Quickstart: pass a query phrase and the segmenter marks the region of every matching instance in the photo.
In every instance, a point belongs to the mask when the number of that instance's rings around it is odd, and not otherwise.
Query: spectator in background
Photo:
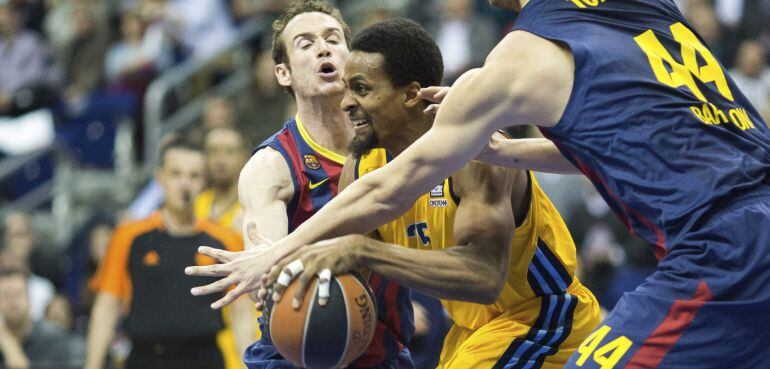
[[[233,106],[226,98],[214,96],[208,99],[204,105],[203,118],[203,127],[206,131],[217,128],[221,128],[234,127],[236,123],[235,112]]]
[[[595,294],[601,306],[610,311],[623,293],[635,289],[654,269],[656,261],[648,245],[640,239],[633,237],[628,230],[612,212],[606,202],[585,177],[576,177],[581,181],[582,194],[570,205],[569,216],[565,221],[575,241],[580,259],[580,278]]]
[[[42,34],[43,21],[46,15],[46,7],[45,0],[8,0],[7,3],[13,7],[20,15],[21,23],[25,29],[31,30],[39,34]]]
[[[205,59],[216,54],[217,52],[230,45],[231,41],[235,39],[236,32],[225,1],[217,0],[166,0],[165,16],[174,37],[189,53],[195,59]]]
[[[211,96],[206,99],[203,105],[201,124],[193,128],[189,135],[192,141],[202,146],[204,142],[205,137],[210,130],[218,128],[235,128],[237,120],[234,105],[227,99],[220,96]]]
[[[242,22],[255,17],[266,15],[270,16],[280,14],[287,6],[289,2],[288,0],[231,0],[231,11],[234,17],[237,22]]]
[[[122,225],[115,232],[106,255],[102,261],[93,284],[97,294],[88,329],[88,353],[86,368],[100,369],[124,307],[129,306],[125,326],[131,338],[132,348],[125,368],[190,368],[213,369],[224,367],[221,350],[217,347],[216,335],[223,327],[221,313],[209,308],[219,297],[194,297],[188,292],[193,286],[213,282],[213,278],[190,279],[182,272],[187,265],[213,265],[214,260],[197,253],[198,245],[210,245],[219,249],[242,250],[243,244],[240,235],[207,220],[195,218],[192,202],[204,187],[205,160],[200,149],[180,138],[168,140],[160,150],[161,165],[156,172],[157,181],[163,189],[165,200],[162,209],[147,218]],[[232,307],[233,329],[254,329],[251,303],[247,300],[238,300],[236,304],[244,304],[248,307]]]
[[[740,44],[734,68],[729,71],[730,75],[741,90],[749,100],[765,119],[770,122],[770,69],[767,65],[767,58],[768,52],[761,43],[753,40],[748,40]]]
[[[261,142],[282,127],[282,123],[289,119],[291,113],[296,111],[295,101],[281,87],[276,80],[274,72],[275,65],[270,51],[263,51],[254,58],[254,71],[252,84],[247,93],[236,96],[235,103],[239,112],[239,124],[241,131],[245,132],[251,142]]]
[[[3,241],[5,246],[0,252],[0,268],[16,269],[26,272],[29,276],[28,287],[29,285],[30,315],[33,320],[37,321],[43,318],[44,312],[55,293],[54,285],[47,279],[35,273],[31,266],[31,261],[35,247],[35,239],[30,218],[26,213],[10,213],[4,220],[4,228]]]
[[[2,269],[0,273],[0,357],[0,367],[4,367],[16,369],[37,368],[80,368],[83,364],[85,353],[85,346],[83,341],[77,337],[69,335],[54,325],[44,321],[33,321],[29,315],[28,277],[23,271]]]
[[[234,128],[225,126],[220,128],[214,128],[208,131],[204,138],[204,150],[210,187],[201,193],[197,198],[195,204],[195,213],[197,219],[207,219],[236,232],[241,232],[242,222],[242,211],[238,197],[238,181],[240,172],[248,159],[251,148],[244,135]],[[241,296],[243,301],[231,307],[222,308],[222,316],[226,329],[218,335],[218,339],[224,355],[226,369],[234,369],[242,367],[242,354],[250,343],[260,338],[261,334],[256,328],[258,315],[246,296]],[[232,308],[246,309],[239,316],[253,315],[255,319],[251,323],[239,322],[252,329],[233,330],[230,317]],[[244,335],[236,338],[235,333]]]
[[[238,199],[238,181],[241,170],[248,159],[251,148],[244,136],[235,128],[226,126],[209,130],[204,139],[204,147],[210,187],[201,193],[196,200],[195,208],[197,217],[214,221],[221,225],[240,232],[242,212]]]
[[[161,71],[171,63],[171,55],[163,43],[158,44],[155,40],[145,38],[145,26],[139,14],[135,12],[127,12],[121,18],[121,40],[110,47],[105,62],[105,68],[108,79],[112,82],[121,80],[125,83],[130,83],[135,80],[148,82],[157,71]]]
[[[714,9],[707,3],[695,3],[689,7],[688,18],[692,26],[701,36],[706,42],[717,59],[724,64],[731,61],[731,56],[734,52],[729,40],[725,38],[724,31],[722,26],[717,19]]]
[[[50,302],[45,311],[44,320],[49,323],[57,327],[64,332],[71,332],[73,327],[73,315],[70,303],[66,296],[58,293]]]
[[[436,29],[432,32],[435,36],[444,59],[444,78],[446,82],[451,83],[460,75],[469,69],[482,65],[488,53],[494,47],[498,40],[498,36],[491,21],[476,14],[473,0],[447,0],[439,2],[441,18]]]
[[[0,115],[18,115],[37,108],[50,104],[53,98],[51,88],[56,79],[55,71],[52,66],[50,51],[38,35],[31,31],[22,29],[21,24],[22,20],[20,14],[9,4],[0,5],[0,67]]]
[[[96,19],[95,13],[87,5],[83,4],[74,8],[71,21],[74,31],[73,39],[60,56],[60,62],[63,67],[66,85],[65,96],[71,112],[76,114],[88,105],[90,94],[101,84],[103,75],[103,62],[109,41],[104,19]]]

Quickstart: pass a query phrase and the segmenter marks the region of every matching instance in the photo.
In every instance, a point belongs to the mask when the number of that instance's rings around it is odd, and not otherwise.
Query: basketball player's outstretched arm
[[[534,138],[512,139],[500,133],[496,133],[490,139],[489,143],[475,159],[493,165],[517,169],[528,170],[547,173],[564,174],[580,174],[579,170],[568,161],[553,142],[545,138]],[[425,110],[425,114],[434,114],[451,88],[444,86],[432,86],[420,90],[419,97],[433,103]]]
[[[292,175],[288,166],[281,154],[273,149],[268,147],[260,150],[253,155],[241,171],[238,187],[239,198],[243,211],[243,237],[246,250],[254,249],[259,245],[281,239],[288,234],[288,226],[287,207],[294,193]]]
[[[264,254],[245,253],[221,265],[188,268],[187,273],[193,275],[227,276],[223,280],[195,289],[195,294],[207,294],[223,290],[232,284],[239,285],[211,306],[217,308],[229,303],[241,294],[255,290],[260,284],[261,276],[280,260],[300,247],[322,239],[354,233],[366,233],[399,216],[422,194],[459,169],[480,153],[495,130],[511,125],[532,124],[552,126],[560,119],[570,95],[573,75],[572,55],[556,44],[525,32],[517,31],[511,33],[492,51],[483,67],[465,74],[455,83],[438,112],[433,128],[386,166],[368,174],[331,201],[314,216]],[[216,251],[203,250],[215,257]]]
[[[527,176],[526,172],[494,167],[478,162],[472,162],[453,176],[454,188],[461,199],[454,220],[453,234],[457,245],[438,251],[411,249],[358,235],[352,235],[324,241],[303,247],[284,260],[301,259],[305,270],[297,276],[299,283],[296,295],[285,298],[294,298],[293,306],[300,306],[308,285],[314,276],[324,269],[329,268],[333,274],[340,274],[363,267],[388,279],[437,298],[466,301],[490,305],[497,299],[505,280],[509,263],[511,243],[515,227],[511,198],[515,174]],[[279,298],[284,286],[276,283],[273,298]],[[274,270],[268,278],[268,284],[278,279],[280,270]],[[527,183],[523,180],[517,183]]]

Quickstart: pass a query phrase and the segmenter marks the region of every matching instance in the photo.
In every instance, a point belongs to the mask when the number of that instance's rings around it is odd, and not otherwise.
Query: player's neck
[[[340,109],[341,96],[331,96],[333,97],[301,98],[297,99],[298,116],[303,126],[313,140],[323,147],[343,156],[347,155],[347,145],[353,137],[353,133],[352,126],[344,112]]]
[[[180,236],[188,235],[194,233],[195,223],[195,218],[192,209],[179,210],[175,210],[165,205],[161,210],[162,219],[167,230],[171,235]]]
[[[237,199],[237,180],[235,180],[230,183],[215,185],[212,188],[214,195],[212,207],[216,212],[222,212],[230,207]]]
[[[433,118],[425,115],[421,111],[416,115],[409,117],[412,119],[405,119],[402,128],[392,137],[388,138],[387,142],[382,143],[384,147],[392,157],[396,157],[423,135],[432,127]]]

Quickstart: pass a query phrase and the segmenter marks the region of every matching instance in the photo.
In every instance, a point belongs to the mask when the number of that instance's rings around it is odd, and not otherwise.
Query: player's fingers
[[[275,283],[274,287],[274,291],[272,297],[275,302],[279,301],[283,292],[288,286],[295,277],[303,272],[304,268],[303,263],[301,259],[296,259],[290,263],[282,270]]]
[[[429,86],[431,87],[426,87],[419,90],[418,95],[421,99],[427,100],[433,102],[440,102],[440,99],[437,100],[437,96],[441,91],[443,87],[439,86]]]
[[[299,309],[300,305],[301,305],[308,287],[313,278],[316,276],[315,270],[308,269],[299,276],[296,281],[297,285],[297,289],[294,298],[292,302],[292,308]]]
[[[265,304],[265,298],[267,297],[268,291],[267,289],[262,286],[258,289],[256,296],[256,303],[255,305],[257,309],[261,311]]]
[[[440,101],[444,101],[443,100],[446,96],[450,90],[450,87],[444,86],[440,86],[439,88],[438,86],[438,91],[434,94],[434,98]]]
[[[247,287],[248,283],[245,281],[240,282],[235,288],[228,292],[224,297],[210,305],[212,309],[219,309],[233,302],[239,297],[246,292],[248,292]]]
[[[439,104],[432,104],[427,107],[427,108],[423,110],[423,113],[427,115],[434,115],[437,113],[439,106]]]
[[[213,265],[199,266],[192,266],[186,267],[184,271],[186,275],[195,276],[228,276],[231,272],[231,267],[227,264],[211,264]]]
[[[203,286],[195,287],[191,289],[191,294],[195,296],[205,295],[217,292],[223,291],[236,282],[234,275],[230,275],[225,278],[219,280],[210,284]]]
[[[202,254],[213,258],[221,263],[226,263],[232,260],[237,254],[226,250],[218,249],[206,246],[199,246],[198,252]]]
[[[325,306],[329,298],[330,292],[330,283],[332,275],[331,269],[325,267],[318,275],[319,279],[318,290],[318,301],[321,306]]]

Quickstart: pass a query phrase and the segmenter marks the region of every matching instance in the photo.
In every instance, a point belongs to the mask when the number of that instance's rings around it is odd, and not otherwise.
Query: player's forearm
[[[488,164],[493,165],[518,169],[531,170],[539,172],[562,174],[580,174],[579,170],[572,165],[561,153],[554,143],[547,139],[543,138],[532,138],[528,139],[500,139],[493,141],[492,146],[480,159]]]
[[[119,317],[120,309],[120,300],[113,296],[105,293],[100,293],[97,297],[93,307],[88,329],[87,348],[85,369],[101,369],[110,343],[114,335],[115,327]]]
[[[397,191],[382,183],[377,182],[377,173],[373,172],[354,182],[318,212],[285,238],[280,244],[282,253],[289,254],[304,245],[313,243],[322,240],[350,234],[366,234],[382,224],[397,217],[405,211],[414,199],[405,196],[397,197]]]
[[[359,259],[362,266],[390,280],[397,281],[405,286],[437,298],[466,301],[483,304],[493,303],[499,295],[503,283],[493,260],[474,254],[468,246],[458,246],[439,251],[416,250],[375,240],[368,240],[360,251]]]
[[[282,244],[287,246],[282,257],[304,245],[321,240],[353,233],[365,234],[401,215],[415,200],[477,156],[487,144],[493,132],[511,120],[503,118],[509,101],[507,96],[489,88],[489,81],[496,78],[490,70],[483,74],[480,70],[462,76],[451,89],[438,112],[433,127],[387,165],[366,175],[355,181],[311,218],[289,235]],[[464,94],[464,91],[475,91],[473,95]]]

